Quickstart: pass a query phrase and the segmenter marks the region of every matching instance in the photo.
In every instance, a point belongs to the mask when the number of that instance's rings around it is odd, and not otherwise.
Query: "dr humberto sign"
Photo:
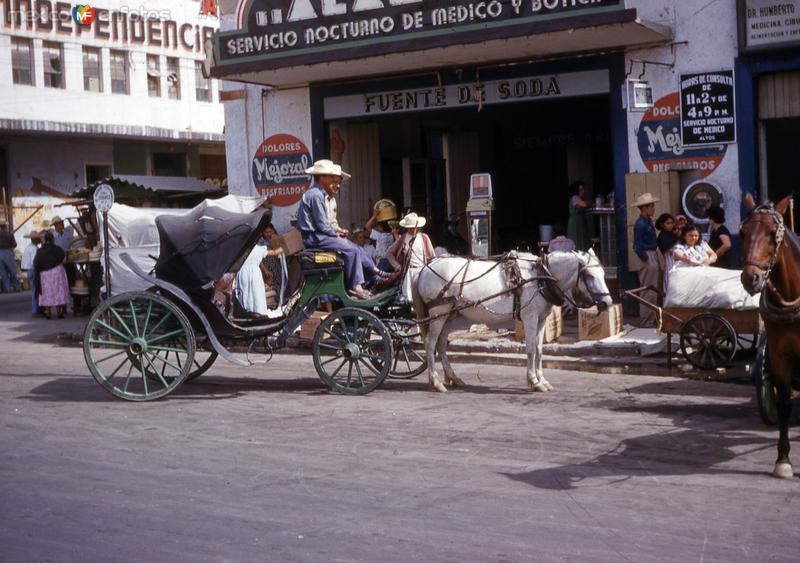
[[[736,142],[736,138],[733,70],[721,70],[723,71],[686,74],[681,75],[680,103],[681,135],[683,146],[717,145]]]

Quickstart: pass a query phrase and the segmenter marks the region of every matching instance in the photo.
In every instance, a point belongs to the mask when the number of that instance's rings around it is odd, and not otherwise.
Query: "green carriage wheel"
[[[419,323],[405,319],[385,319],[384,321],[391,334],[394,353],[389,374],[389,378],[404,379],[413,378],[424,372],[427,367],[426,359],[422,349],[424,344]]]
[[[346,394],[366,394],[378,387],[389,373],[393,356],[392,340],[390,332],[380,319],[370,312],[355,308],[343,308],[326,317],[317,329],[312,342],[312,352],[315,368],[322,381],[333,390]]]
[[[185,379],[192,369],[195,350],[195,340],[189,320],[176,306],[160,295],[144,292],[131,292],[116,296],[100,304],[89,319],[84,333],[83,346],[85,360],[93,377],[105,389],[118,398],[134,401],[146,401],[161,398],[177,388]]]
[[[198,347],[195,352],[192,369],[186,377],[187,382],[195,379],[207,371],[215,362],[218,357],[218,352],[212,348],[210,348],[210,344],[207,344],[202,347]]]
[[[737,337],[735,330],[728,320],[714,313],[702,313],[692,317],[683,324],[680,333],[680,347],[685,357],[691,364],[700,369],[709,370],[727,365],[731,362],[736,351]]]

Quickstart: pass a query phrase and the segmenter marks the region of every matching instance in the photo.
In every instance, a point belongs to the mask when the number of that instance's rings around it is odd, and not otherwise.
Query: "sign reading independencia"
[[[526,35],[526,25],[626,9],[624,0],[293,0],[240,0],[237,12],[237,30],[218,33],[216,37],[216,60],[219,67],[258,60],[260,68],[267,70],[284,66],[361,58],[367,56]]]

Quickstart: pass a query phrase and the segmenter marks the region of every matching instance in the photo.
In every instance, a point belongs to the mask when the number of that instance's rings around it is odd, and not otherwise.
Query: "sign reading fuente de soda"
[[[267,70],[292,65],[361,58],[368,54],[376,55],[531,34],[530,25],[546,21],[550,26],[556,20],[625,9],[625,0],[292,0],[239,0],[236,30],[216,34],[216,66],[222,66],[258,60],[260,69]]]
[[[683,146],[692,146],[731,143],[736,142],[734,95],[734,79],[732,69],[713,72],[682,74],[680,78],[681,136]]]
[[[374,92],[324,98],[324,117],[328,119],[418,111],[542,100],[586,95],[605,94],[609,92],[609,76],[606,70],[584,71],[497,80],[470,84],[456,84],[392,91]]]

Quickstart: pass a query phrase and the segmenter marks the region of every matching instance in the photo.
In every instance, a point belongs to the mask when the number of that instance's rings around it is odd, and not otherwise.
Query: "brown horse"
[[[779,428],[778,456],[773,475],[782,478],[793,478],[793,471],[789,458],[790,444],[788,436],[788,424],[791,413],[792,379],[794,369],[800,362],[800,239],[785,226],[783,219],[789,205],[790,198],[786,197],[776,205],[769,203],[756,207],[742,225],[741,232],[745,260],[741,280],[744,287],[751,295],[761,291],[760,311],[764,320],[767,338],[767,352],[777,394],[777,409]]]

